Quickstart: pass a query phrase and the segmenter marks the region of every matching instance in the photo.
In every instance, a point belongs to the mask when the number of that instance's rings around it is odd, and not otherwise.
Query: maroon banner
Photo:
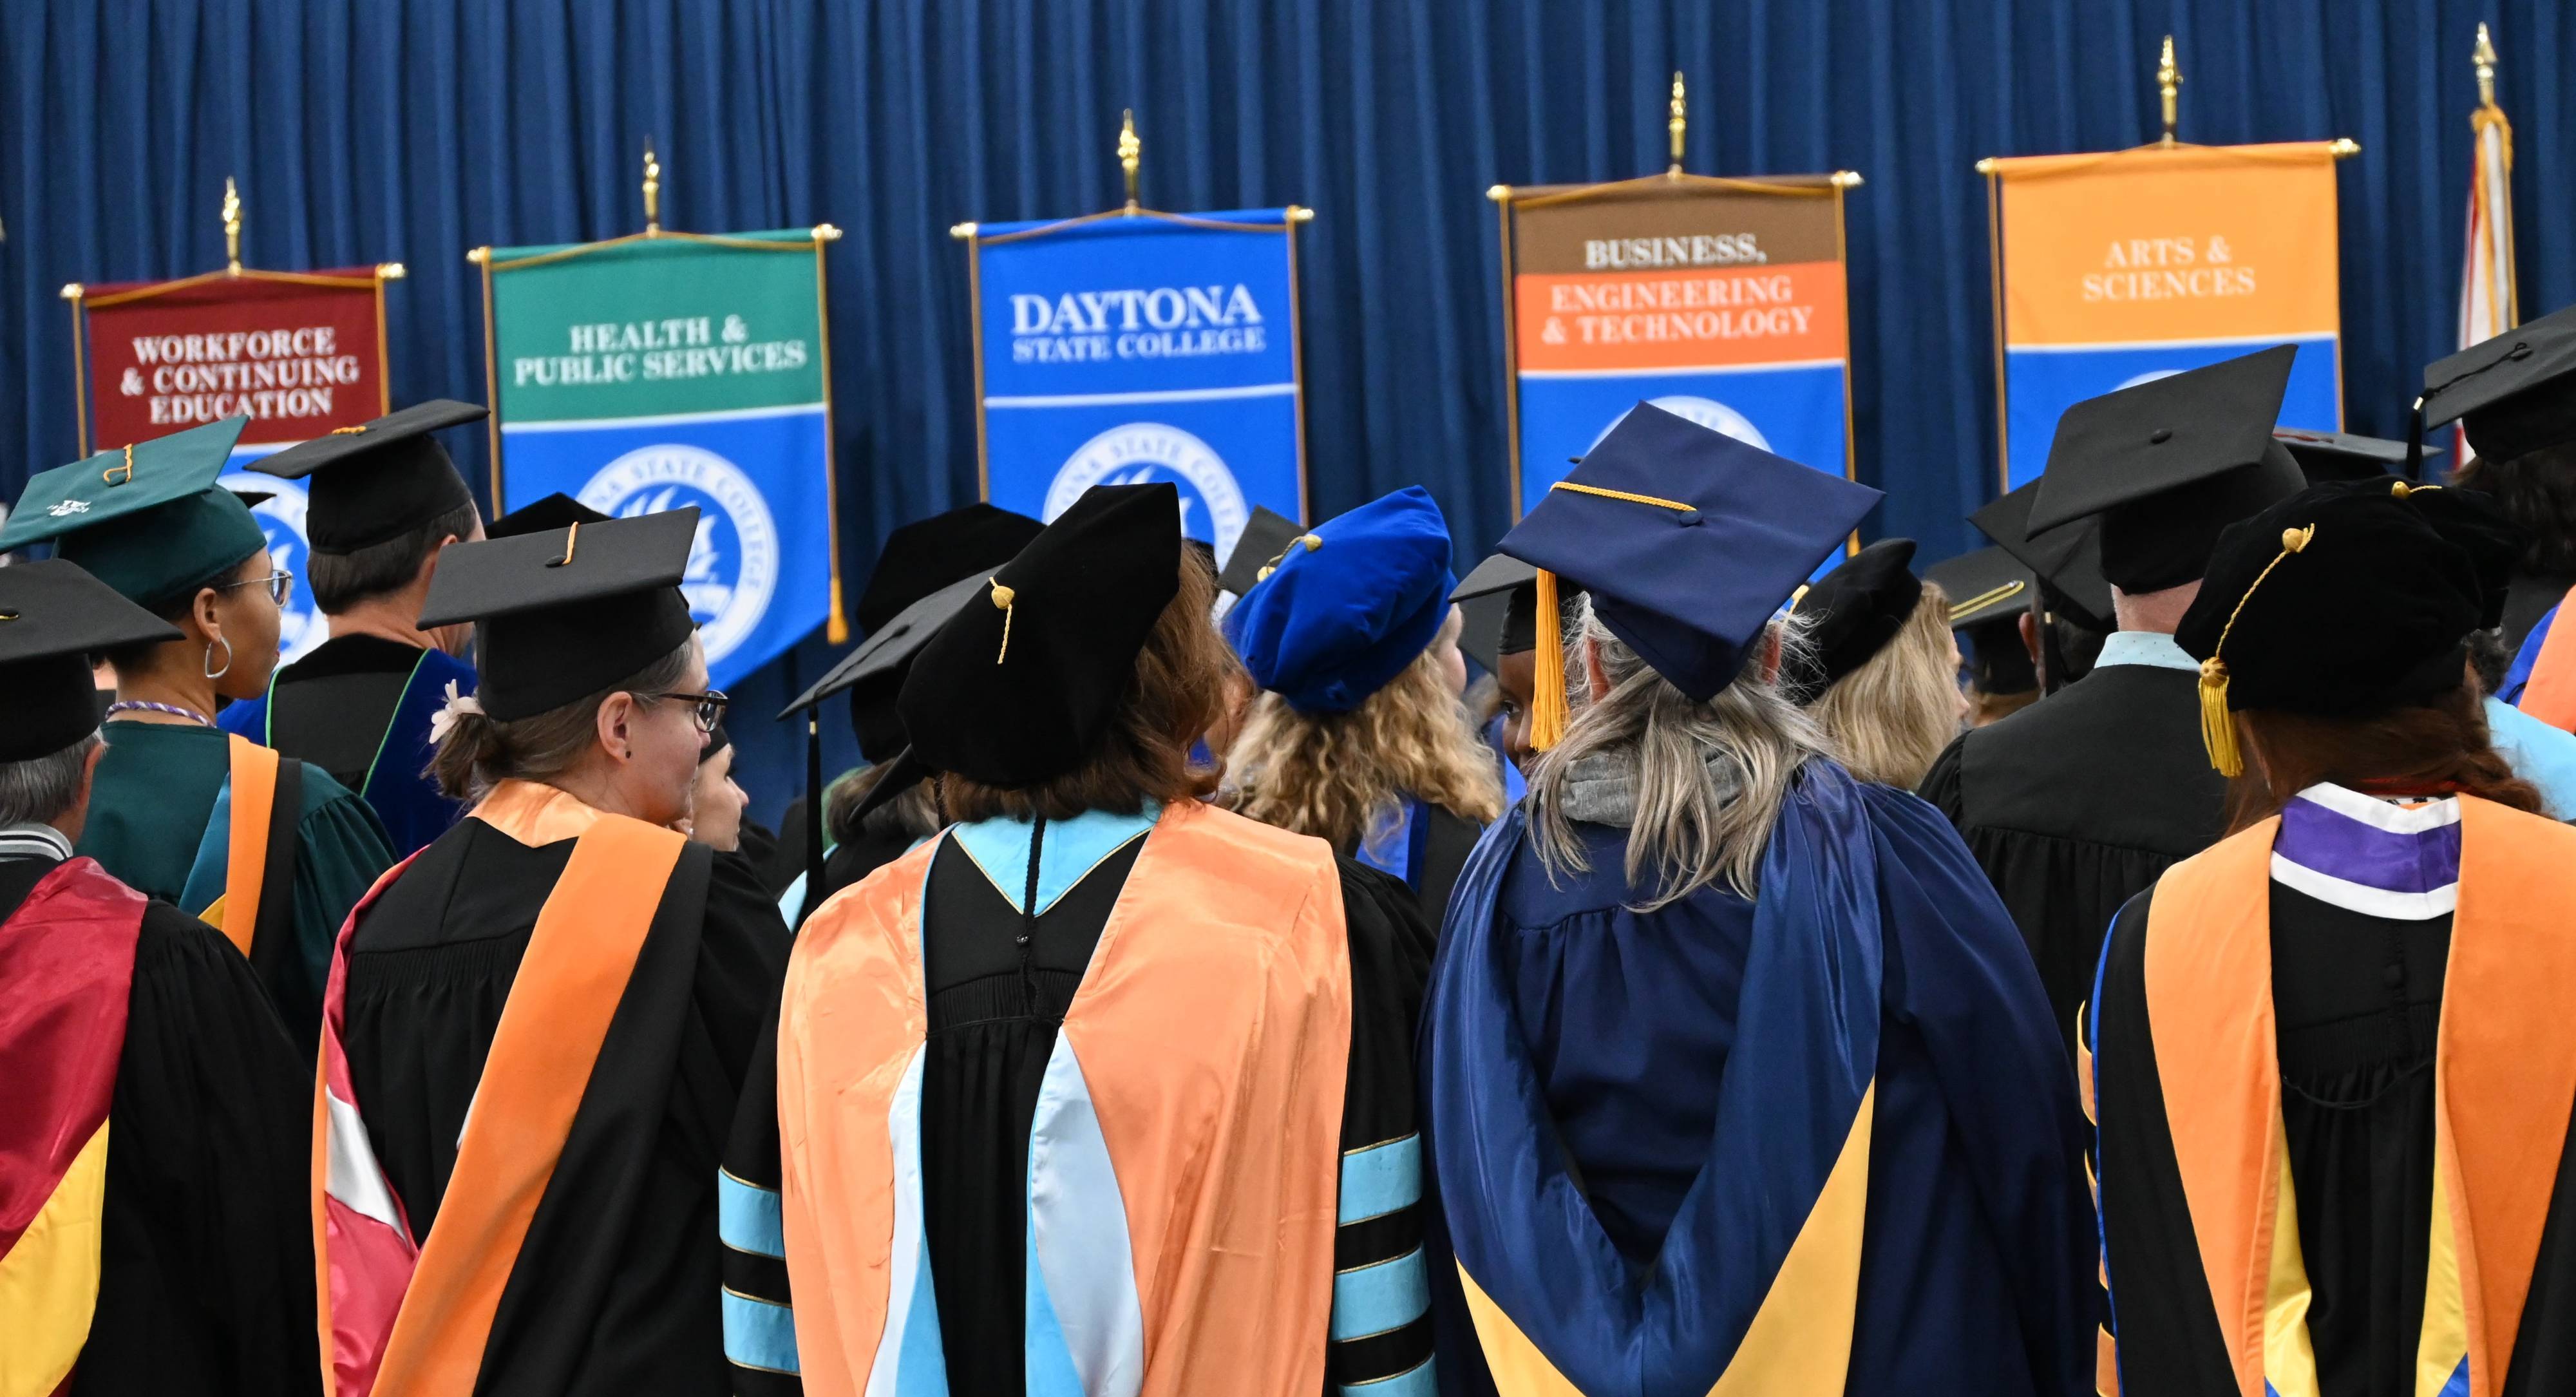
[[[81,427],[83,453],[111,449],[235,415],[251,417],[238,449],[256,455],[390,412],[381,275],[389,266],[296,274],[242,269],[168,281],[72,288],[77,328],[87,365]]]

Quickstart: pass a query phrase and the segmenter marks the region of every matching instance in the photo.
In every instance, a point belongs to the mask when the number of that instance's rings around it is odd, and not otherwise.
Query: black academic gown
[[[2077,1009],[2088,995],[2104,935],[2118,909],[2172,864],[2210,845],[2222,834],[2225,781],[2211,767],[2200,736],[2196,673],[2145,665],[2112,663],[2025,710],[1959,737],[1938,759],[1918,792],[1951,820],[1994,885],[2029,945],[2071,1055]]]
[[[2314,1295],[2307,1315],[2322,1397],[2412,1397],[2425,1300],[2434,1171],[2434,1059],[2453,918],[2387,919],[2336,906],[2276,883],[2269,885],[2276,1045],[2302,1260]],[[2152,889],[2119,913],[2101,969],[2104,1046],[2099,1060],[2104,1217],[2124,1388],[2140,1394],[2235,1391],[2179,1175],[2151,1039],[2129,1029],[2147,1021],[2144,951]],[[2576,1141],[2571,1141],[2560,1168],[2502,1397],[2576,1393]]]
[[[309,1192],[311,1075],[250,967],[217,930],[156,901],[142,915],[129,994],[127,1024],[110,1106],[99,1291],[88,1337],[66,1391],[75,1397],[261,1397],[319,1392]],[[40,857],[0,860],[0,917],[13,914],[57,862]]]
[[[2548,574],[2517,573],[2510,581],[2501,625],[2507,652],[2517,651],[2544,614],[2562,601],[2576,581],[2576,576]]]
[[[476,1390],[480,1397],[520,1394],[704,1394],[724,1391],[716,1185],[720,1156],[737,1111],[761,1024],[775,1013],[789,943],[773,902],[743,861],[694,844],[684,850],[643,944],[554,1171],[501,1297]],[[429,1236],[456,1160],[465,1117],[539,910],[570,859],[575,840],[530,848],[470,817],[425,849],[361,920],[348,951],[345,1042],[351,1078],[378,1159],[417,1237]]]
[[[1139,835],[1099,862],[1038,916],[1024,967],[1019,946],[1025,918],[953,843],[940,849],[928,874],[922,935],[929,1027],[920,1105],[924,1223],[949,1391],[958,1394],[1023,1392],[1029,1141],[1042,1078],[1058,1032],[1144,839]],[[1341,1135],[1345,1153],[1416,1133],[1413,1042],[1435,934],[1403,881],[1345,858],[1338,861],[1351,959],[1352,1027]],[[779,1187],[774,1018],[752,1077],[772,1105],[763,1110],[749,1093],[725,1161],[728,1174],[773,1195]],[[1418,1368],[1431,1357],[1432,1329],[1427,1315],[1399,1328],[1330,1345],[1326,1386],[1383,1380]],[[1424,1243],[1419,1204],[1336,1230],[1335,1270],[1346,1271],[1402,1257]],[[774,1258],[728,1248],[725,1284],[746,1296],[792,1306],[784,1265]],[[743,1397],[768,1397],[802,1390],[795,1375],[736,1366],[733,1390]]]

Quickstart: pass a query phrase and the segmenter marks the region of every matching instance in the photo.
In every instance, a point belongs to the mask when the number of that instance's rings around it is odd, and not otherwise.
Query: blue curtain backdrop
[[[222,179],[237,175],[248,210],[245,261],[276,269],[403,260],[412,276],[389,293],[395,400],[485,397],[481,306],[466,248],[600,238],[640,227],[639,146],[650,135],[663,155],[665,223],[694,231],[840,224],[830,275],[844,566],[856,585],[888,528],[971,498],[975,488],[965,267],[952,222],[1066,216],[1115,202],[1118,111],[1137,110],[1147,203],[1169,209],[1310,204],[1301,261],[1314,508],[1327,515],[1409,482],[1435,491],[1470,558],[1506,527],[1498,257],[1489,184],[1609,179],[1662,168],[1670,73],[1690,75],[1690,168],[1725,174],[1858,169],[1869,182],[1849,203],[1858,471],[1890,496],[1866,532],[1911,534],[1939,558],[1976,542],[1961,521],[1996,478],[1983,156],[2123,147],[2153,134],[2155,48],[2172,31],[2184,66],[2183,136],[2210,143],[2352,136],[2364,149],[2341,173],[2344,373],[2350,427],[2396,436],[2421,365],[2452,347],[2474,88],[2468,55],[2476,22],[2493,24],[2516,138],[2516,228],[2526,316],[2576,300],[2576,232],[2563,182],[2576,129],[2576,23],[2559,0],[1477,0],[90,0],[12,0],[0,9],[0,269],[0,490],[75,452],[64,284],[172,276],[220,266]],[[759,809],[775,812],[802,765],[789,732],[760,722],[790,694],[783,670],[746,687],[737,729]],[[838,713],[827,715],[835,770],[851,751]],[[829,658],[818,640],[794,659],[808,678]]]

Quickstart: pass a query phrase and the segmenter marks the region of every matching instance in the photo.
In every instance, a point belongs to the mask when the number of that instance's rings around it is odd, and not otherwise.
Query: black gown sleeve
[[[312,1075],[246,960],[209,926],[157,901],[146,909],[138,941],[126,1033],[111,1108],[100,1291],[89,1338],[70,1387],[77,1394],[311,1394],[320,1391],[309,1206]]]
[[[738,1106],[724,1147],[717,1182],[724,1346],[733,1397],[781,1397],[802,1391],[794,1341],[792,1303],[784,1255],[776,1071],[777,1022],[789,934],[753,862],[736,854],[718,854],[710,887],[707,937],[701,949],[700,993],[723,1002],[707,1014],[721,1056],[740,1081]]]
[[[1347,1070],[1335,1259],[1337,1285],[1326,1369],[1326,1391],[1391,1379],[1432,1361],[1432,1325],[1424,1300],[1430,1264],[1424,1248],[1423,1167],[1417,1122],[1413,1047],[1435,936],[1411,889],[1403,881],[1342,857],[1339,864],[1351,967],[1351,1041]],[[1350,1284],[1345,1302],[1343,1277],[1380,1266],[1412,1270],[1412,1284],[1394,1286]],[[1393,1302],[1359,1297],[1408,1296]]]

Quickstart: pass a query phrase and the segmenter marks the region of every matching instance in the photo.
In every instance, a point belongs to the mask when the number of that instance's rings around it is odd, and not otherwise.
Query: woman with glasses
[[[341,935],[323,1013],[326,1173],[314,1208],[332,1354],[387,1384],[578,1394],[702,1393],[724,1390],[717,1169],[761,1024],[775,1004],[789,943],[772,899],[747,863],[686,839],[702,752],[724,711],[679,583],[696,533],[694,509],[456,544],[430,587],[421,626],[477,625],[477,689],[450,697],[435,723],[435,778],[469,813],[377,885]]]
[[[216,728],[221,704],[261,696],[279,657],[281,606],[295,579],[272,560],[264,533],[245,501],[215,484],[247,419],[235,418],[87,458],[32,478],[0,537],[0,551],[46,540],[118,592],[178,629],[181,638],[110,651],[116,687],[101,730],[108,749],[96,768],[88,821],[77,848],[125,883],[216,925],[251,962],[287,1028],[307,1055],[312,1053],[333,937],[352,906],[393,859],[378,820],[361,800],[319,767],[287,758]]]

